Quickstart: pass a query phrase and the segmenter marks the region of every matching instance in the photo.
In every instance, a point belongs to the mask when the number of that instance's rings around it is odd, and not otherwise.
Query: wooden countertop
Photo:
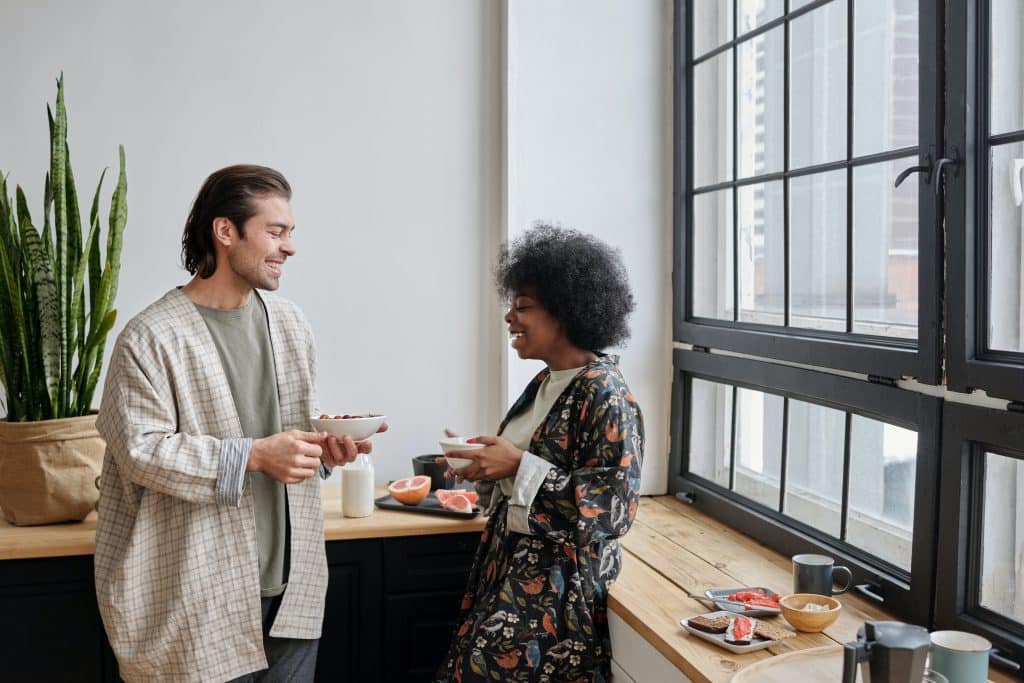
[[[323,486],[322,493],[324,512],[325,537],[327,541],[482,531],[486,519],[480,516],[470,520],[427,514],[376,509],[371,516],[363,518],[344,518],[341,513],[341,492],[339,486]],[[83,522],[17,528],[0,518],[0,560],[89,555],[95,551],[96,512],[92,512]],[[378,496],[387,495],[385,487],[379,487]]]
[[[624,554],[623,571],[609,593],[609,607],[695,683],[726,683],[739,670],[755,662],[798,649],[844,643],[855,639],[857,629],[865,620],[891,618],[873,604],[854,594],[838,596],[844,607],[838,621],[822,634],[800,634],[768,649],[740,656],[688,635],[678,620],[709,611],[707,606],[686,596],[687,592],[701,593],[710,586],[763,585],[784,594],[790,590],[792,573],[789,559],[669,496],[643,497],[636,523],[622,541]],[[377,509],[369,518],[344,518],[341,513],[340,486],[324,486],[323,493],[326,541],[481,531],[486,521],[481,515],[471,520]],[[0,519],[0,560],[93,554],[96,517],[94,512],[82,522],[34,527],[14,527]],[[1011,683],[1016,679],[993,669],[989,678],[997,683]]]
[[[784,594],[792,591],[791,564],[789,559],[669,496],[643,497],[636,521],[630,531],[622,540],[624,550],[623,571],[609,593],[609,607],[695,683],[727,683],[737,671],[758,661],[795,650],[819,646],[842,644],[856,639],[856,630],[865,620],[892,618],[872,603],[854,594],[836,596],[844,604],[839,620],[823,633],[798,635],[768,649],[741,655],[732,653],[688,634],[680,625],[680,619],[710,611],[707,605],[685,596],[687,592],[701,594],[706,588],[741,585],[765,586]],[[1015,679],[993,668],[989,679],[998,683],[1012,683]]]

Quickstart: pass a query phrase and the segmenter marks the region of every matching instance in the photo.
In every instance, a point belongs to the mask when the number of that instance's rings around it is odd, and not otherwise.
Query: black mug
[[[794,593],[809,593],[829,596],[844,593],[852,586],[852,574],[846,566],[835,566],[833,558],[827,556],[815,554],[801,554],[792,556]],[[839,590],[833,590],[833,578],[836,573],[846,575],[846,584]]]
[[[449,469],[447,463],[443,462],[439,464],[435,462],[437,458],[442,458],[443,454],[428,454],[415,456],[413,459],[413,469],[414,475],[420,476],[421,475],[430,477],[431,481],[431,490],[444,489],[451,488],[454,482],[454,478],[445,478],[445,472]]]

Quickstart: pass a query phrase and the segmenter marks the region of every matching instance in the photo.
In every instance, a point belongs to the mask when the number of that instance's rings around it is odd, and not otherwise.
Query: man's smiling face
[[[256,211],[245,223],[243,236],[233,240],[227,251],[228,264],[234,273],[255,288],[271,291],[278,289],[285,260],[296,253],[291,242],[294,222],[289,201],[283,197],[271,195],[256,200]]]

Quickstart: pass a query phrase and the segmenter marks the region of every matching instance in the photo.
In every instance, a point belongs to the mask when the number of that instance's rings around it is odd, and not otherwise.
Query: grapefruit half
[[[466,496],[452,491],[452,495],[446,496],[444,500],[440,501],[443,508],[451,511],[463,513],[472,513],[473,509],[472,504]]]
[[[431,479],[427,476],[415,476],[412,477],[400,479],[389,485],[388,490],[391,496],[396,500],[406,505],[417,505],[429,494]]]
[[[448,499],[455,495],[461,495],[468,499],[472,506],[478,502],[478,494],[475,490],[461,489],[454,489],[450,490],[440,489],[435,492],[435,494],[438,500],[443,506]]]

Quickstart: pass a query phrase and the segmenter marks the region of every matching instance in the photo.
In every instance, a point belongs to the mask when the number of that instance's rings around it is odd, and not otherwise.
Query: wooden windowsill
[[[894,618],[854,593],[837,596],[844,606],[839,619],[823,633],[811,634],[801,633],[766,650],[738,655],[689,635],[679,623],[681,619],[710,611],[707,605],[685,596],[687,592],[701,594],[706,588],[736,586],[765,586],[782,594],[792,592],[791,564],[789,559],[669,496],[643,497],[636,521],[621,543],[624,549],[623,570],[609,594],[609,608],[649,642],[686,677],[697,683],[727,683],[737,671],[758,661],[795,650],[828,645],[841,645],[856,638],[856,632],[865,620]],[[1016,679],[992,669],[990,679],[998,683],[1011,683]]]

